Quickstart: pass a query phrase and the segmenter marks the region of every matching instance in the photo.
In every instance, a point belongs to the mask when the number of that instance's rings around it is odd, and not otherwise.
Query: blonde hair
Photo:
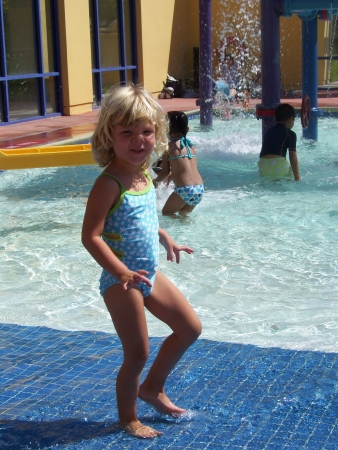
[[[146,119],[150,120],[154,125],[155,129],[155,145],[154,149],[159,157],[168,148],[167,137],[168,123],[165,112],[148,91],[141,87],[130,84],[125,86],[117,85],[112,88],[104,98],[99,115],[97,125],[91,140],[93,157],[100,167],[105,167],[114,159],[114,144],[112,138],[112,133],[114,126],[118,125],[123,126],[128,126],[136,124],[141,120]],[[151,156],[149,156],[145,162],[141,165],[141,171],[149,167]]]

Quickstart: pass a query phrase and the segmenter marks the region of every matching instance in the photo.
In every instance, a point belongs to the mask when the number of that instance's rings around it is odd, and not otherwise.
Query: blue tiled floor
[[[141,401],[138,406],[140,419],[165,433],[160,437],[152,440],[137,440],[116,429],[115,389],[114,382],[123,356],[117,336],[98,332],[68,332],[39,327],[25,327],[17,325],[0,324],[1,399],[0,449],[111,449],[169,449],[173,450],[194,449],[228,449],[232,450],[247,449],[328,449],[338,449],[338,354],[286,350],[200,340],[187,352],[168,379],[167,391],[171,399],[188,410],[186,416],[177,420],[161,416]],[[159,338],[151,338],[151,362],[161,341]]]

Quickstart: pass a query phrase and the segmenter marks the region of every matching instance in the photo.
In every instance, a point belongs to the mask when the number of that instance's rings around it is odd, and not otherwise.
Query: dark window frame
[[[119,72],[121,83],[126,83],[127,79],[127,71],[132,71],[133,75],[132,82],[136,84],[138,81],[137,50],[136,27],[136,9],[135,0],[117,0],[118,30],[118,45],[120,65],[102,68],[100,53],[100,32],[99,21],[98,0],[91,0],[92,22],[93,29],[92,32],[92,46],[94,49],[94,55],[93,60],[95,67],[92,68],[93,80],[93,84],[95,91],[95,95],[96,103],[93,107],[99,107],[103,98],[102,87],[102,73],[107,72]],[[124,7],[124,3],[129,2],[131,39],[131,56],[132,64],[127,66],[126,62],[125,22]]]
[[[43,118],[57,116],[61,115],[62,105],[62,98],[61,75],[60,71],[44,72],[43,47],[41,21],[40,0],[33,0],[33,12],[35,25],[34,30],[34,41],[35,39],[38,72],[18,75],[8,75],[7,71],[6,62],[5,30],[4,25],[3,2],[0,0],[0,96],[2,96],[2,111],[0,111],[0,126]],[[21,80],[24,79],[36,79],[38,87],[39,98],[37,100],[37,104],[40,114],[36,116],[11,120],[10,117],[10,112],[8,86],[8,82],[14,80]],[[53,48],[54,68],[60,68],[60,55],[59,36],[58,15],[57,0],[50,0]],[[56,108],[56,112],[46,114],[46,102],[45,79],[49,77],[55,77],[56,81],[54,85],[55,90]]]

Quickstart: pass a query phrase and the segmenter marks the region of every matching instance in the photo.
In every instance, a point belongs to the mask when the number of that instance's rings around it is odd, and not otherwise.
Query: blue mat
[[[189,349],[170,376],[166,388],[169,397],[178,405],[187,409],[187,414],[178,420],[159,415],[143,402],[139,402],[138,408],[140,420],[164,432],[163,436],[150,440],[138,440],[127,435],[116,428],[117,417],[115,403],[115,378],[122,359],[120,343],[116,336],[98,332],[69,332],[40,327],[0,324],[1,399],[0,449],[111,449],[208,449],[258,449],[317,449],[329,450],[338,448],[338,355],[329,353],[285,350],[277,348],[260,348],[255,346],[214,342],[201,339]],[[154,358],[162,338],[151,338],[151,355],[148,366]]]

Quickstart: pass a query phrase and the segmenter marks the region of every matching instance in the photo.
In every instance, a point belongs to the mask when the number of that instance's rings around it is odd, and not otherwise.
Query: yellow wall
[[[90,30],[89,17],[88,0],[58,0],[59,12],[60,34],[61,70],[63,90],[63,114],[67,115],[80,114],[91,110],[93,101],[92,75],[91,54]]]
[[[284,86],[284,90],[289,91],[301,89],[302,77],[302,23],[298,16],[294,15],[292,17],[288,18],[281,17],[280,22],[280,40],[281,44],[280,49],[281,77],[281,82]]]
[[[330,23],[326,21],[318,20],[318,37],[319,35],[318,44],[318,56],[329,56],[330,52]],[[325,84],[329,82],[329,60],[318,60],[318,84],[321,85]]]
[[[138,63],[139,81],[149,90],[154,93],[160,92],[168,74],[177,79],[193,78],[193,47],[199,47],[199,14],[198,1],[194,0],[146,0],[137,0],[137,21]]]
[[[138,20],[137,27],[138,56],[139,68],[139,81],[144,84],[145,88],[153,92],[160,91],[163,87],[162,81],[166,80],[169,62],[171,35],[173,23],[175,4],[175,0],[137,0],[137,16]]]
[[[302,85],[302,22],[295,14],[290,18],[281,18],[281,80],[285,90],[300,90]],[[318,56],[329,56],[329,36],[330,22],[318,20]],[[322,85],[328,82],[328,60],[318,60],[318,84]]]
[[[195,40],[191,29],[196,28],[196,21],[197,23],[197,32],[198,30],[198,9],[195,4],[194,12],[191,11],[191,2],[187,1],[179,1],[175,1],[174,16],[174,20],[171,28],[170,51],[168,66],[168,73],[178,79],[185,79],[193,76],[193,47],[199,45],[198,33]]]

